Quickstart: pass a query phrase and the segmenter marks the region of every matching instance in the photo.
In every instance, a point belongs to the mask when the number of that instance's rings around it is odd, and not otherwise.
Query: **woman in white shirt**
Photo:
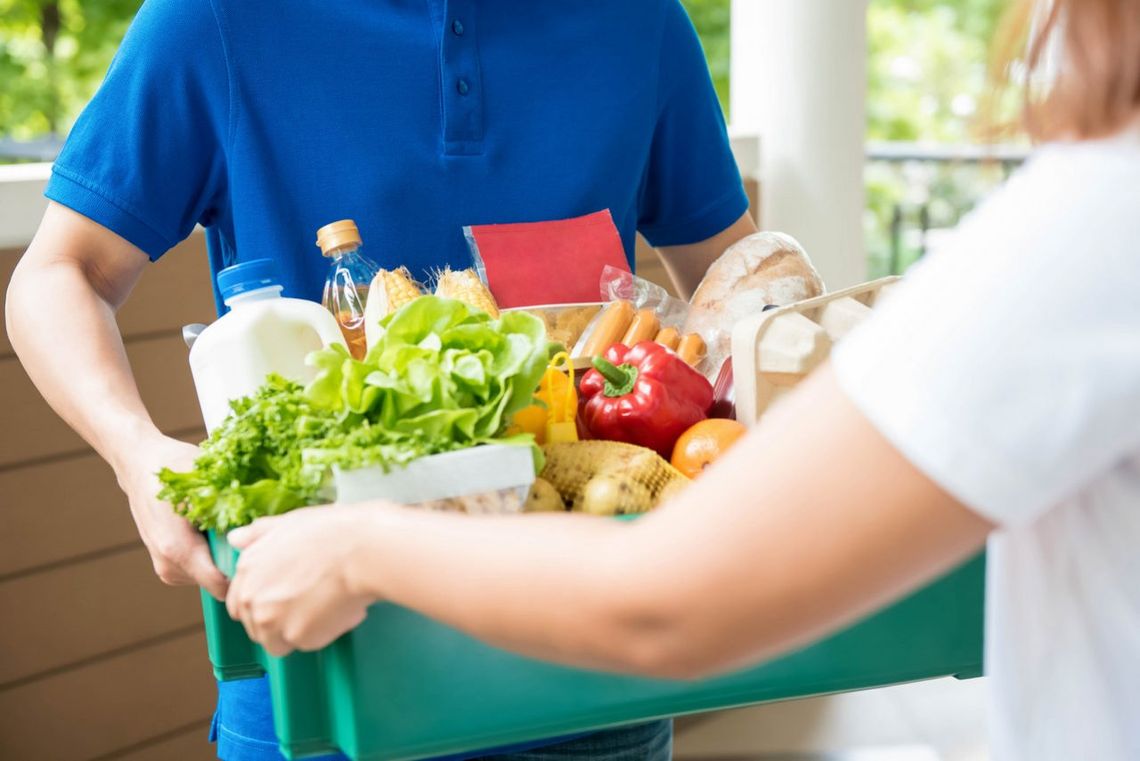
[[[1140,759],[1140,502],[1140,2],[1136,0],[1055,0],[1045,3],[1025,59],[1032,72],[1058,40],[1062,63],[1046,92],[1030,93],[1026,124],[1045,144],[1012,180],[964,222],[952,243],[911,272],[904,288],[837,349],[832,361],[773,411],[734,450],[672,503],[630,526],[563,515],[475,518],[428,513],[375,504],[301,510],[233,533],[234,542],[245,548],[228,600],[231,612],[273,652],[320,647],[362,619],[366,605],[381,598],[412,607],[493,643],[528,654],[570,664],[686,678],[744,666],[819,637],[906,593],[989,544],[986,664],[992,689],[996,759]]]

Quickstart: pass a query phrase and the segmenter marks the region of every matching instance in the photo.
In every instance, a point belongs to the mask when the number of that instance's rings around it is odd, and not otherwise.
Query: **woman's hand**
[[[231,617],[242,622],[249,636],[274,656],[283,656],[295,650],[318,650],[363,621],[372,598],[354,585],[354,567],[368,551],[365,529],[378,508],[375,504],[333,505],[301,509],[279,516],[264,518],[229,534],[229,542],[242,551],[225,603]]]

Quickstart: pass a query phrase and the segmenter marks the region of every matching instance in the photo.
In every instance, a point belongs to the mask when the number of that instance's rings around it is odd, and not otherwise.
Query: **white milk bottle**
[[[229,312],[201,331],[191,346],[189,360],[207,431],[215,429],[230,412],[229,401],[251,394],[264,383],[268,374],[275,373],[300,383],[306,383],[315,377],[315,369],[305,365],[305,357],[311,352],[333,343],[345,344],[340,328],[331,313],[315,301],[281,297],[282,285],[272,259],[256,259],[223,269],[217,276],[218,288]]]

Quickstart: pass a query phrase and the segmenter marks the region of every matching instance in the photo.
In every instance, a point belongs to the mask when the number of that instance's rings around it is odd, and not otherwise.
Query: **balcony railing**
[[[1027,158],[1029,148],[1016,145],[937,145],[897,142],[870,142],[866,149],[866,173],[869,211],[872,215],[869,246],[869,262],[872,276],[902,273],[909,264],[925,255],[937,242],[938,236],[954,226],[983,197],[1002,182]]]

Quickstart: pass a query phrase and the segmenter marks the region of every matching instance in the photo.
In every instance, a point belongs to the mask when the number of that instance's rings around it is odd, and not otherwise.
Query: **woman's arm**
[[[115,312],[126,299],[149,260],[142,251],[101,225],[63,206],[51,202],[32,243],[11,277],[6,300],[6,323],[11,343],[30,378],[53,409],[113,467],[121,487],[127,493],[135,521],[159,576],[169,584],[200,584],[218,597],[225,595],[226,581],[212,563],[203,538],[165,504],[155,499],[158,487],[155,473],[162,467],[190,467],[198,448],[165,436],[154,425],[138,393],[115,319]]]
[[[227,603],[253,635],[279,652],[320,647],[363,618],[364,606],[377,598],[403,604],[497,645],[563,663],[659,676],[694,677],[741,666],[814,639],[913,589],[979,549],[991,526],[925,477],[884,440],[842,393],[829,369],[822,370],[764,418],[763,423],[676,500],[632,524],[573,515],[473,518],[370,505],[312,509],[260,521],[232,538],[245,549]]]

